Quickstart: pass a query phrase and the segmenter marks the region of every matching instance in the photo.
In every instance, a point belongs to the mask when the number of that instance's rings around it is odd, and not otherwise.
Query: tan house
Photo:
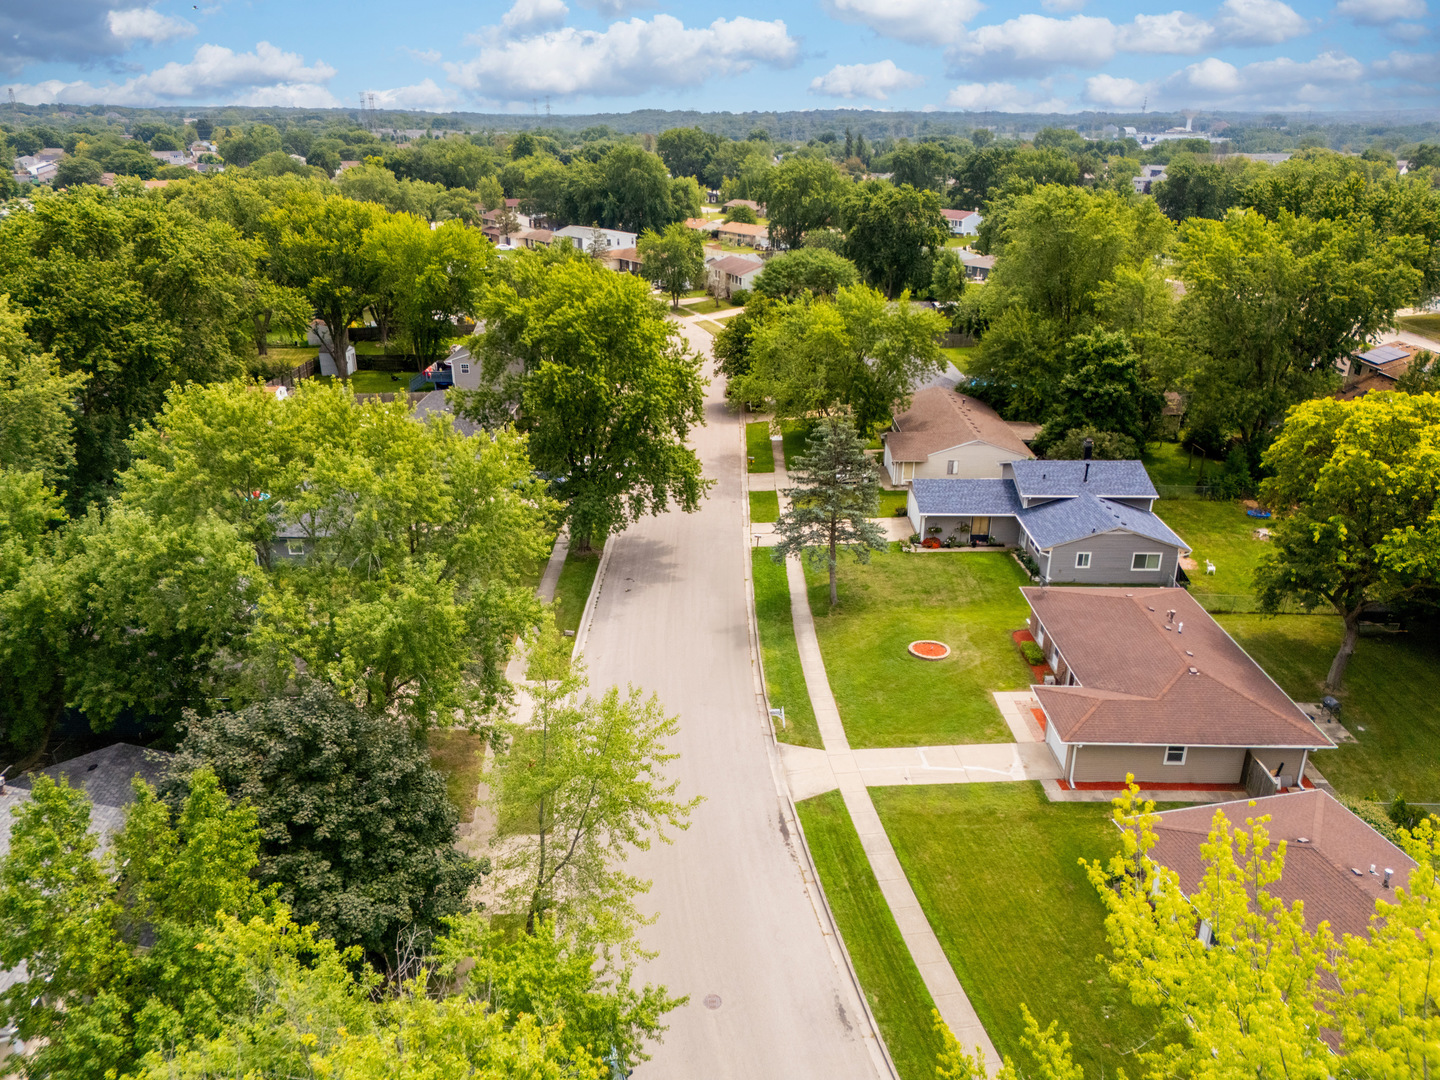
[[[738,222],[720,224],[716,231],[717,238],[722,242],[764,249],[770,247],[769,230],[767,225],[754,225]]]
[[[733,255],[711,261],[707,265],[707,289],[713,296],[730,298],[737,290],[751,290],[755,278],[764,267],[764,263],[755,258],[737,255]]]
[[[1044,713],[1045,740],[1062,770],[1062,788],[1115,785],[1131,773],[1140,785],[1155,787],[1243,787],[1252,776],[1279,790],[1303,786],[1308,754],[1334,744],[1184,589],[1027,587],[1020,590],[1032,609],[1028,627],[1054,673],[1054,683],[1030,688]]]
[[[618,272],[627,273],[638,275],[642,274],[642,260],[636,247],[630,247],[608,250],[602,260],[609,268]]]
[[[1033,453],[994,409],[972,397],[944,387],[932,387],[915,392],[909,409],[893,418],[893,429],[883,435],[883,463],[892,483],[899,486],[918,478],[966,477],[971,478],[1001,478],[1005,464],[1020,458],[1033,459]]]

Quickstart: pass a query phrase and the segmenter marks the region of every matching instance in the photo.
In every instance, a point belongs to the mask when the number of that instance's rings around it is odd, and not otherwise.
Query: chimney
[[[1093,438],[1088,436],[1084,439],[1083,446],[1083,458],[1086,462],[1092,460],[1093,452]]]

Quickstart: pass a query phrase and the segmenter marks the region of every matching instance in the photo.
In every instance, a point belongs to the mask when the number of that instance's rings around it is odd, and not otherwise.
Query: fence
[[[976,341],[971,335],[962,333],[945,333],[940,336],[940,346],[946,348],[956,348],[969,347],[975,345]]]
[[[267,385],[272,386],[283,386],[293,389],[298,381],[312,377],[318,372],[319,368],[318,356],[303,363],[280,375],[268,380]]]
[[[1230,614],[1263,613],[1256,595],[1251,594],[1223,594],[1207,593],[1195,590],[1194,583],[1203,576],[1203,571],[1190,572],[1192,585],[1190,591],[1193,598],[1210,614]],[[1319,608],[1309,611],[1295,601],[1284,601],[1278,607],[1276,613],[1285,614],[1334,614],[1329,608]]]
[[[415,373],[419,371],[419,357],[402,355],[398,356],[362,354],[357,353],[356,360],[357,370],[389,372]]]
[[[1211,497],[1211,487],[1207,484],[1184,485],[1162,484],[1155,485],[1157,492],[1161,498],[1174,499],[1202,499]]]

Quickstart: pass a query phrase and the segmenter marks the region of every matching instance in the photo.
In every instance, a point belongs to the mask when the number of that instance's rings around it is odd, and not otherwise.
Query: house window
[[[460,363],[460,370],[461,374],[469,374],[470,370],[470,365],[467,363]]]
[[[1161,557],[1160,553],[1144,553],[1136,552],[1132,557],[1132,571],[1154,571],[1160,568]]]
[[[947,475],[956,475],[958,470],[958,460],[948,460],[946,470]]]
[[[1075,565],[1075,569],[1088,569],[1091,564],[1091,552],[1079,552],[1076,554]]]
[[[1186,758],[1187,748],[1184,746],[1168,746],[1165,751],[1164,760],[1164,764],[1169,765],[1184,765]]]
[[[288,539],[286,542],[287,553],[292,556],[296,556],[304,554],[304,539]]]

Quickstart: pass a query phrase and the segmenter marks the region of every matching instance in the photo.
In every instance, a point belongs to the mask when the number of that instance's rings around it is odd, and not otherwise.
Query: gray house
[[[1175,584],[1179,556],[1191,549],[1150,509],[1158,495],[1139,461],[1016,461],[1004,464],[1002,479],[915,479],[908,497],[908,517],[920,537],[984,542],[1023,549],[1038,565],[1041,582],[1167,586]]]

